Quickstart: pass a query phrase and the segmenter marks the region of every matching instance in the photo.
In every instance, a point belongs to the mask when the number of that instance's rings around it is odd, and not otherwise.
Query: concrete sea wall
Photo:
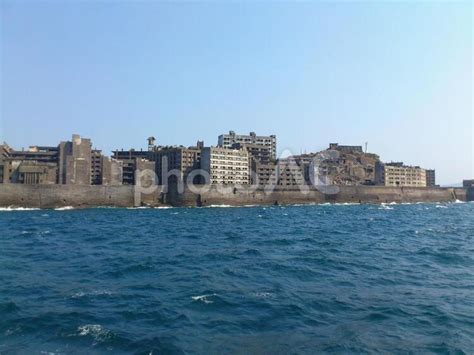
[[[160,192],[158,189],[155,193],[141,196],[141,200],[135,199],[135,186],[124,186],[77,185],[34,185],[12,184],[0,184],[0,207],[7,207],[12,206],[17,207],[40,208],[53,208],[69,206],[82,208],[106,206],[125,207],[131,207],[143,204],[158,205],[160,200]]]
[[[144,205],[154,206],[167,205],[185,207],[220,205],[231,205],[235,206],[250,205],[298,204],[317,203],[347,203],[432,202],[445,202],[458,200],[467,201],[474,199],[474,193],[473,189],[455,188],[420,188],[365,186],[345,186],[333,187],[337,190],[321,192],[313,187],[304,193],[297,188],[277,188],[272,191],[256,190],[249,188],[227,187],[225,191],[215,186],[203,186],[197,192],[186,189],[179,194],[175,188],[171,188],[167,193],[162,193],[162,187],[158,187],[154,192],[146,194],[138,193],[134,186],[108,186],[68,185],[40,185],[0,184],[0,207],[8,207],[53,208],[68,206],[83,208],[101,206],[130,207]]]
[[[462,188],[418,188],[371,186],[340,186],[332,188],[328,191],[322,192],[316,189],[312,188],[305,192],[301,192],[298,188],[278,188],[268,192],[263,190],[255,190],[244,188],[232,188],[223,193],[217,186],[205,187],[200,191],[193,192],[186,190],[181,193],[171,190],[166,197],[167,202],[174,206],[243,205],[259,205],[321,203],[384,203],[395,202],[399,203],[408,202],[446,202],[458,200],[464,201],[469,200],[467,190]]]

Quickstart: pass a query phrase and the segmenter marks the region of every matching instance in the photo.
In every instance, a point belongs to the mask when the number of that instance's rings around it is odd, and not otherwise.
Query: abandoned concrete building
[[[219,147],[206,147],[201,150],[201,169],[205,171],[209,174],[209,181],[205,182],[212,184],[249,184],[250,182],[249,155],[247,150],[243,149],[231,149]]]
[[[196,146],[157,146],[155,137],[148,137],[148,150],[115,150],[110,158],[103,155],[101,150],[92,149],[91,139],[73,135],[71,140],[62,142],[57,146],[30,146],[28,150],[15,150],[6,144],[0,145],[0,183],[41,184],[114,185],[136,185],[137,173],[147,172],[148,176],[140,175],[142,186],[153,175],[153,183],[162,185],[179,181],[188,182],[190,175],[194,184],[256,184],[260,186],[292,186],[317,184],[407,186],[413,187],[436,186],[435,170],[431,169],[426,170],[419,167],[406,166],[402,163],[390,163],[384,164],[376,154],[364,152],[362,146],[331,143],[328,149],[315,153],[296,155],[287,158],[276,160],[276,136],[257,136],[253,131],[248,135],[238,135],[232,131],[218,137],[218,147],[204,147],[203,141],[198,141]]]
[[[79,135],[73,135],[71,141],[66,141],[62,142],[57,146],[30,146],[28,150],[22,150],[18,151],[11,148],[6,144],[0,145],[0,182],[5,183],[36,184],[75,184],[79,185],[102,184],[106,184],[115,185],[121,183],[121,179],[113,178],[109,178],[105,181],[102,180],[103,158],[99,151],[93,151],[91,148],[91,143],[90,139],[81,138]],[[111,160],[110,164],[115,164]]]
[[[156,164],[156,172],[158,179],[158,183],[162,185],[179,181],[186,182],[190,173],[200,168],[201,150],[198,146],[186,148],[182,146],[176,147],[170,146],[172,147],[162,147],[151,152],[150,157]],[[193,178],[193,183],[200,183],[201,179],[199,175]]]
[[[223,134],[218,137],[218,147],[227,148],[232,148],[232,144],[233,145],[237,143],[247,144],[251,144],[261,146],[268,147],[270,151],[270,160],[276,160],[277,143],[277,139],[275,135],[265,136],[257,136],[255,132],[252,132],[248,135],[239,135],[232,131],[227,134]]]
[[[378,163],[376,171],[376,180],[378,185],[389,186],[419,187],[427,187],[426,171],[418,166],[408,166],[403,164],[403,162],[392,162],[390,163]]]

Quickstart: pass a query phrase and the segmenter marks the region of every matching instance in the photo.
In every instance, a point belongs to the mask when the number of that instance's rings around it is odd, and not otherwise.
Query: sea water
[[[95,353],[261,353],[448,352],[472,353],[474,348],[474,203],[447,204],[271,206],[236,208],[102,209],[29,210],[1,209],[0,217],[0,353]]]

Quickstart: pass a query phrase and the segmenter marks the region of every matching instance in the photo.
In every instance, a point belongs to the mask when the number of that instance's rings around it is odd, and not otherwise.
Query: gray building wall
[[[425,170],[426,174],[426,186],[430,187],[435,186],[436,186],[436,174],[434,169],[427,169]]]
[[[92,156],[91,158],[92,145],[90,139],[82,138],[78,135],[72,135],[72,141],[68,142],[61,142],[59,148],[59,183],[62,184],[87,185],[91,185],[91,168]]]
[[[116,186],[122,185],[123,162],[107,157],[102,157],[102,178],[101,185]]]
[[[313,188],[306,194],[302,194],[297,188],[285,187],[268,192],[261,189],[256,191],[250,188],[230,186],[227,193],[220,193],[217,186],[203,185],[201,193],[192,192],[187,189],[181,195],[171,188],[165,197],[159,187],[149,194],[141,194],[141,199],[137,203],[135,186],[67,185],[42,185],[0,184],[0,207],[22,207],[53,208],[65,206],[82,207],[108,206],[129,207],[145,204],[155,206],[162,205],[161,201],[166,200],[171,206],[204,206],[221,204],[238,206],[259,204],[263,205],[282,204],[316,203],[335,202],[342,203],[346,202],[365,203],[410,202],[435,202],[460,200],[465,201],[474,199],[474,188],[413,188],[370,186],[341,186],[339,192],[335,194],[326,194]]]

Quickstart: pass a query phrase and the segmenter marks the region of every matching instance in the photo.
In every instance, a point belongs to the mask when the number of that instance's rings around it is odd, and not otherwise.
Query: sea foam
[[[0,207],[0,211],[8,212],[13,211],[28,211],[39,210],[39,208],[32,208],[18,207],[14,207],[10,206],[8,207]]]

